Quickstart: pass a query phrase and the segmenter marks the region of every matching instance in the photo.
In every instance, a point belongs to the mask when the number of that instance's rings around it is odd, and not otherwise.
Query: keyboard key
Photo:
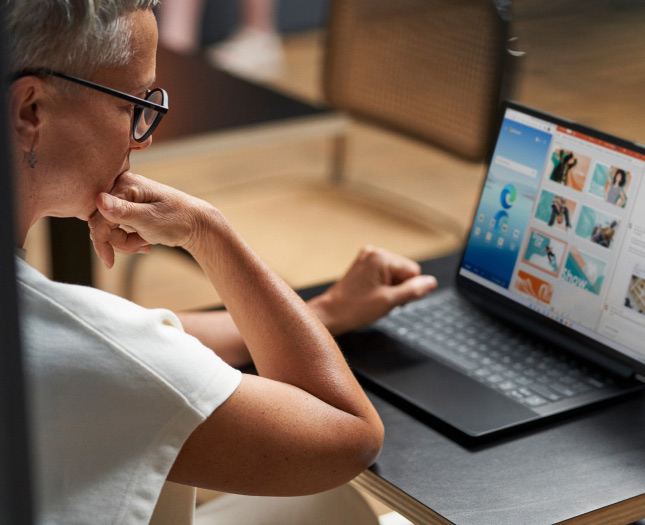
[[[570,388],[579,394],[587,392],[591,390],[592,388],[590,385],[584,382],[580,381],[577,382],[572,384],[571,383]]]
[[[603,388],[606,386],[604,382],[594,377],[589,377],[587,380],[588,383],[597,388]]]
[[[523,403],[528,406],[533,407],[537,407],[546,404],[547,402],[545,399],[537,395],[533,395],[523,399],[522,402]]]
[[[551,389],[544,385],[540,384],[531,385],[530,389],[537,394],[551,401],[557,401],[561,399],[561,396],[552,391]]]
[[[505,380],[497,384],[498,388],[504,391],[509,391],[513,390],[517,388],[517,386],[514,382],[509,380]]]
[[[507,393],[508,396],[519,401],[522,401],[526,396],[519,390],[513,390],[508,392]]]
[[[444,348],[443,349],[438,345],[434,345],[424,344],[423,342],[419,342],[418,348],[432,356],[446,361],[460,369],[467,371],[471,371],[480,366],[476,363],[467,359],[460,354],[456,353]]]
[[[561,394],[564,396],[569,397],[573,396],[577,393],[576,392],[570,388],[560,383],[554,383],[550,385],[552,389]]]

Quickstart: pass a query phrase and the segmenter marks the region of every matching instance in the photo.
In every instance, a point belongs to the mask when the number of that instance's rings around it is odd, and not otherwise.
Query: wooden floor
[[[331,187],[327,182],[331,145],[323,139],[248,146],[225,151],[172,156],[159,161],[167,147],[161,142],[139,156],[133,155],[134,170],[208,200],[223,210],[258,253],[292,286],[299,287],[339,277],[363,243],[377,244],[417,259],[456,250],[469,224],[484,172],[484,166],[464,162],[438,150],[354,121],[350,127],[348,178],[351,184],[365,184],[388,195],[396,195],[398,203],[423,220],[415,221],[356,200],[356,193],[350,189]],[[527,53],[517,61],[515,100],[606,130],[623,137],[645,142],[645,114],[642,97],[645,80],[645,6],[643,0],[515,0],[513,34],[518,37],[514,47]],[[97,265],[98,285],[114,293],[125,294],[126,269],[134,267],[133,299],[145,306],[179,309],[204,307],[219,301],[198,268],[181,256],[165,250],[157,250],[130,266],[125,257],[119,258],[116,268],[107,273]],[[285,37],[286,65],[285,74],[271,85],[312,103],[322,100],[320,76],[323,32],[317,31]],[[46,271],[47,251],[43,249],[44,225],[28,238],[29,262]]]

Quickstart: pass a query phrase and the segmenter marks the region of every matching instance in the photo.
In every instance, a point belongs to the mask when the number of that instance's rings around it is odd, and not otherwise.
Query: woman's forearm
[[[206,346],[211,349],[228,364],[239,369],[252,363],[251,357],[237,327],[228,312],[224,310],[218,311],[206,311],[182,312],[177,314],[186,332],[200,340]]]

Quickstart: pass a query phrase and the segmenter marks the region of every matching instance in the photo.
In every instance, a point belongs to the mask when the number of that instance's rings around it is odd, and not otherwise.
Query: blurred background
[[[276,18],[284,58],[279,73],[269,78],[243,80],[323,112],[312,119],[295,120],[305,126],[294,128],[292,120],[214,130],[185,131],[174,137],[161,131],[173,129],[173,122],[192,124],[194,117],[172,102],[187,98],[208,123],[211,117],[203,101],[218,98],[218,84],[203,72],[216,67],[208,58],[209,49],[230,37],[239,21],[239,8],[234,0],[209,0],[200,16],[199,48],[191,53],[159,58],[160,77],[189,75],[176,69],[190,63],[196,79],[169,92],[171,111],[158,130],[153,147],[132,156],[133,170],[203,198],[221,209],[263,259],[296,289],[338,278],[364,244],[378,245],[419,260],[458,251],[466,233],[485,172],[485,162],[467,160],[423,140],[414,139],[329,106],[324,89],[323,69],[330,4],[329,0],[281,0]],[[645,85],[645,0],[514,0],[510,6],[512,17],[506,37],[512,37],[512,99],[581,122],[628,139],[645,142],[645,119],[641,96]],[[220,301],[196,265],[179,251],[156,248],[147,257],[119,257],[114,269],[106,271],[95,259],[93,265],[95,286],[129,297],[144,306],[177,309],[205,308]],[[51,276],[48,223],[44,222],[30,234],[27,245],[29,262]],[[345,130],[345,162],[342,183],[330,182],[339,125]],[[430,101],[434,85],[444,79],[427,78],[417,87]],[[253,105],[241,91],[225,105],[235,109]],[[442,3],[459,10],[461,0]],[[171,63],[179,66],[160,75]],[[365,62],[370,62],[368,41]]]

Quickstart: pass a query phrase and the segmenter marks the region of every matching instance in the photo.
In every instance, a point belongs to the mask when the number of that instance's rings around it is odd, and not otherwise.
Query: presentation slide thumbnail
[[[550,180],[571,188],[577,191],[582,191],[590,168],[591,162],[591,158],[562,148],[558,148],[553,151],[550,161]]]
[[[579,216],[575,232],[577,236],[606,248],[610,248],[615,238],[620,225],[620,220],[616,217],[587,206],[583,206]]]
[[[515,281],[515,287],[517,291],[524,295],[547,304],[550,304],[553,292],[553,285],[535,276],[524,271],[520,270]]]
[[[587,254],[582,253],[575,246],[570,249],[562,276],[563,280],[580,288],[588,291],[599,296],[603,283],[606,264],[605,262]]]
[[[625,306],[630,309],[639,313],[645,315],[645,278],[642,276],[632,275],[625,299]]]
[[[544,222],[549,226],[558,228],[567,231],[572,227],[572,220],[576,209],[577,203],[574,201],[561,196],[547,190],[543,190],[540,195],[535,214],[535,218]]]
[[[623,209],[627,203],[629,190],[632,180],[632,176],[630,172],[616,167],[612,167],[598,163],[595,167],[589,186],[589,193]]]
[[[566,243],[547,234],[531,228],[529,240],[523,258],[524,262],[553,276],[557,276],[559,272],[567,245]]]

